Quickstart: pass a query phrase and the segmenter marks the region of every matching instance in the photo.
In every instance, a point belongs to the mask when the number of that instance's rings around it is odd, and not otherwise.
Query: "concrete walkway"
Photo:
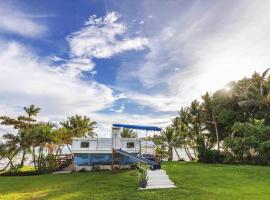
[[[170,188],[174,188],[176,187],[174,183],[171,181],[166,173],[166,171],[162,170],[149,170],[147,171],[148,177],[148,179],[146,188],[141,188],[144,189],[155,189]]]

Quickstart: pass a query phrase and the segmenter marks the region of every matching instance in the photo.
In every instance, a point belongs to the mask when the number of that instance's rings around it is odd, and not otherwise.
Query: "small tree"
[[[22,167],[24,164],[26,153],[30,151],[31,142],[29,139],[28,134],[29,130],[33,128],[35,125],[36,120],[32,117],[37,115],[37,114],[40,110],[41,109],[34,106],[35,105],[31,105],[28,107],[24,107],[25,113],[26,111],[26,117],[25,115],[21,116],[16,117],[18,118],[13,118],[6,116],[0,116],[1,124],[9,126],[13,126],[14,129],[18,130],[18,134],[16,135],[10,134],[6,134],[3,136],[7,141],[8,144],[12,146],[13,145],[14,147],[17,146],[19,151],[16,153],[22,153],[22,156],[20,166]]]
[[[124,138],[134,138],[138,137],[137,133],[135,132],[131,129],[127,128],[123,128],[121,133],[121,137]]]
[[[71,133],[73,137],[83,137],[87,136],[94,137],[96,136],[96,133],[94,131],[96,123],[95,121],[91,121],[89,117],[76,115],[74,116],[68,117],[68,119],[67,120],[60,123],[63,127],[64,127]]]

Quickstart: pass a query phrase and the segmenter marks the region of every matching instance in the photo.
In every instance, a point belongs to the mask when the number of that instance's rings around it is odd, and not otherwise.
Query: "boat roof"
[[[152,126],[138,125],[122,124],[114,124],[111,126],[121,128],[126,128],[139,130],[156,131],[161,131],[161,128],[160,127]]]

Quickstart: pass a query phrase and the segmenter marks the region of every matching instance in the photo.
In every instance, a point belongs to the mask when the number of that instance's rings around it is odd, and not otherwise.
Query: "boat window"
[[[135,145],[134,142],[127,142],[127,148],[134,148]]]
[[[81,142],[81,148],[89,148],[89,142]]]

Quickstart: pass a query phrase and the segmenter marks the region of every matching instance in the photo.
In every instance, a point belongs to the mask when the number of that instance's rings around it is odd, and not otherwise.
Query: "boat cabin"
[[[113,124],[112,129],[111,138],[73,138],[72,147],[72,152],[74,156],[74,163],[76,170],[82,170],[80,169],[91,170],[94,168],[105,169],[110,169],[114,166],[118,166],[122,168],[129,168],[133,165],[140,161],[140,159],[143,159],[143,155],[149,159],[154,158],[155,154],[155,144],[151,141],[145,141],[144,138],[121,138],[121,128],[129,128],[143,130],[152,130],[157,131],[161,129],[157,127],[141,126],[133,125]]]

